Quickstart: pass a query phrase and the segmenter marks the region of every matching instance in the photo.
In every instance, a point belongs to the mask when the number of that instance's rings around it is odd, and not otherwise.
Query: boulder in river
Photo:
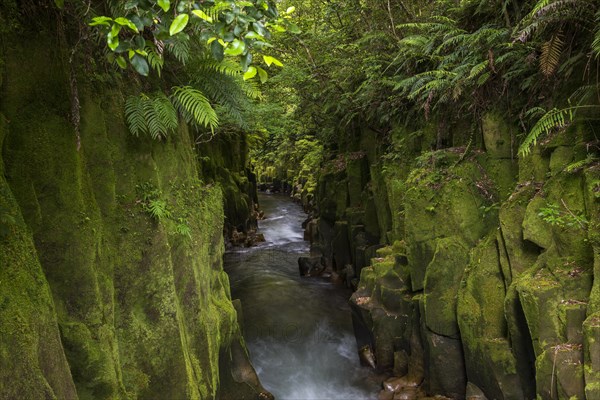
[[[300,276],[319,276],[323,272],[324,268],[321,262],[321,257],[298,257],[298,263]]]

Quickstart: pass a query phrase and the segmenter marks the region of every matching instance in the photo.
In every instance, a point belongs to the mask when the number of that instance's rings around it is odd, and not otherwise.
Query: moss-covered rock
[[[456,311],[458,293],[463,274],[468,262],[468,248],[459,237],[450,237],[437,240],[435,252],[426,272],[424,287],[424,308],[425,324],[429,330],[437,334],[459,339],[459,332]]]
[[[426,270],[435,252],[435,239],[454,236],[459,237],[469,246],[473,245],[491,229],[496,221],[496,213],[493,208],[486,212],[485,207],[491,204],[491,187],[487,187],[489,180],[475,162],[465,162],[453,168],[443,169],[444,164],[456,157],[454,152],[439,152],[429,156],[435,159],[429,161],[430,166],[435,162],[442,165],[436,168],[428,167],[415,170],[409,178],[405,201],[405,227],[412,286],[413,290],[419,290],[423,288]]]
[[[77,399],[77,394],[61,341],[55,309],[50,288],[38,259],[31,234],[22,217],[18,206],[4,177],[2,160],[0,157],[0,266],[0,322],[0,397],[6,399],[33,398],[56,399]],[[0,136],[0,144],[2,137],[8,133],[4,131]],[[0,131],[7,128],[0,126]]]
[[[504,313],[505,282],[498,258],[498,251],[495,235],[492,234],[472,250],[470,263],[465,275],[458,299],[458,320],[465,358],[468,379],[483,391],[489,399],[519,399],[526,398],[522,385],[530,382],[522,382],[523,376],[519,374],[509,341],[507,324]]]
[[[83,77],[79,77],[80,123],[80,149],[76,131],[68,118],[71,101],[67,73],[61,60],[60,46],[50,42],[56,35],[26,34],[18,41],[10,41],[2,92],[2,111],[10,122],[8,132],[4,123],[0,128],[3,137],[0,218],[6,197],[16,224],[8,239],[0,238],[2,270],[3,299],[0,344],[0,388],[2,398],[215,398],[220,384],[220,354],[239,340],[236,313],[231,303],[227,274],[222,271],[223,235],[223,192],[219,186],[201,181],[191,132],[184,126],[162,141],[131,137],[124,123],[122,93],[118,90],[96,89]],[[230,175],[238,189],[251,190],[243,171]],[[235,152],[222,154],[231,163],[244,163]]]

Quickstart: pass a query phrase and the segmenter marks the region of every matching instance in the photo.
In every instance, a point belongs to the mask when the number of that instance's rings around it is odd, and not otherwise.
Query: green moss
[[[68,84],[60,57],[48,52],[55,47],[42,41],[30,46],[33,57],[15,45],[5,72],[12,85],[3,87],[2,111],[10,122],[10,133],[0,124],[0,137],[5,138],[3,153],[2,196],[15,197],[26,221],[19,219],[18,242],[1,242],[0,261],[12,267],[0,270],[2,290],[0,298],[2,322],[16,320],[15,324],[2,323],[0,345],[0,397],[55,398],[214,398],[219,388],[219,353],[229,346],[238,327],[230,297],[228,280],[222,269],[223,194],[219,186],[202,184],[190,132],[184,127],[162,142],[130,136],[124,123],[120,90],[90,90],[80,76],[81,126],[81,147],[78,151],[76,135],[68,119],[70,102]],[[223,164],[242,166],[234,173],[227,171],[227,181],[239,199],[240,188],[250,191],[250,185],[243,172],[246,151],[243,137],[225,151],[218,147],[213,153]],[[172,216],[157,221],[144,212],[136,186],[149,181],[161,194]],[[250,203],[249,196],[233,206],[238,212]],[[180,222],[189,226],[189,236],[177,232]],[[23,357],[14,355],[10,348],[22,348]],[[33,232],[35,248],[27,230]],[[26,37],[21,43],[29,47]]]

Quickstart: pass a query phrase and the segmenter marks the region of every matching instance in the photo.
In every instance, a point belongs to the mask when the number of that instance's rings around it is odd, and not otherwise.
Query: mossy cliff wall
[[[202,180],[191,134],[184,127],[162,142],[130,136],[124,123],[122,86],[113,81],[88,80],[83,74],[78,75],[81,147],[77,148],[77,135],[69,118],[71,101],[67,63],[52,27],[45,32],[3,36],[0,116],[0,399],[23,399],[212,398],[236,392],[236,398],[255,397],[260,388],[245,358],[245,349],[230,296],[228,278],[222,268],[223,236],[223,194],[218,182],[208,184]],[[160,202],[168,213],[160,218],[152,217],[148,207],[151,201]]]
[[[340,153],[321,170],[318,191],[319,218],[314,224],[323,254],[357,291],[351,296],[359,343],[373,346],[378,368],[393,370],[407,384],[421,384],[426,392],[455,398],[522,399],[600,399],[600,278],[599,216],[600,206],[600,165],[596,162],[582,162],[593,149],[594,135],[589,128],[574,127],[534,150],[530,156],[517,159],[514,146],[516,130],[497,113],[487,113],[480,122],[484,134],[471,140],[455,126],[452,147],[432,152],[426,150],[436,139],[435,123],[415,133],[398,128],[385,139],[371,130],[358,130],[340,144]]]

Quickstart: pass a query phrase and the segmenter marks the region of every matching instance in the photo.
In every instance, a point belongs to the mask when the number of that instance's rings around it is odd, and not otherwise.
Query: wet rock
[[[364,345],[366,346],[362,346],[359,350],[359,358],[362,366],[363,365],[368,366],[374,369],[376,368],[376,362],[374,353],[372,347],[369,345]]]
[[[394,351],[394,364],[393,371],[394,375],[399,376],[403,376],[409,373],[409,356],[405,350]]]
[[[421,383],[421,381],[412,377],[408,376],[401,377],[393,377],[386,380],[383,384],[384,389],[390,391],[394,392],[398,392],[404,389],[409,388],[414,388],[418,387]]]
[[[421,393],[418,387],[405,387],[399,391],[394,394],[393,400],[415,400],[420,398]]]
[[[470,382],[467,383],[466,394],[466,400],[488,400],[487,398],[481,389],[474,384]]]
[[[394,393],[390,391],[389,391],[384,390],[380,391],[378,396],[378,400],[393,400],[394,398]]]
[[[319,276],[324,271],[324,267],[321,263],[321,257],[298,257],[298,263],[300,276]]]

